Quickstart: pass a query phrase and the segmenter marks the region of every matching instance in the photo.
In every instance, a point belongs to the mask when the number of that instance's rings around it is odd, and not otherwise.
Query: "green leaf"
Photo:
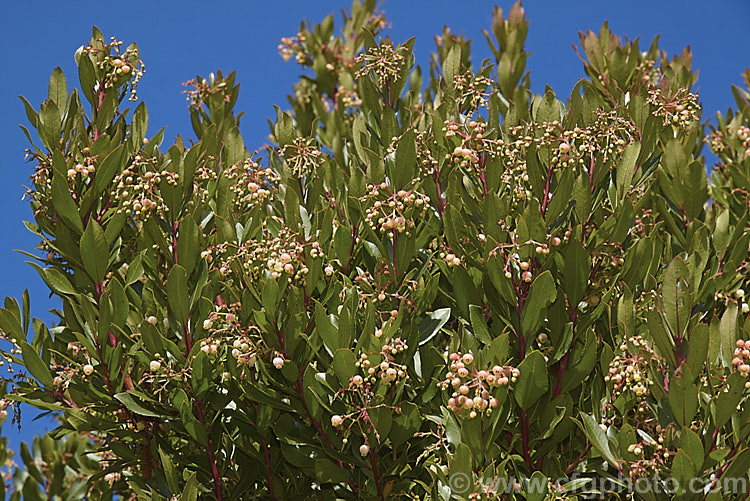
[[[349,472],[328,459],[320,458],[322,459],[316,459],[314,468],[316,480],[321,483],[341,483],[346,481],[349,477]]]
[[[719,258],[723,258],[729,244],[729,221],[730,211],[724,210],[716,217],[715,229],[713,233],[712,244]]]
[[[723,314],[719,323],[720,341],[720,352],[721,358],[726,366],[731,365],[732,355],[737,337],[737,317],[738,307],[736,303],[730,302],[727,306]]]
[[[679,449],[673,459],[671,473],[673,478],[678,482],[679,488],[678,492],[683,492],[686,490],[691,479],[695,477],[696,472],[696,468],[685,451],[681,449]]]
[[[167,484],[171,493],[175,493],[179,492],[179,487],[180,481],[169,453],[165,452],[163,448],[159,447],[158,449]]]
[[[181,501],[196,501],[198,494],[198,486],[197,473],[193,472],[189,477],[185,485],[185,487],[180,498]]]
[[[212,377],[212,366],[207,354],[200,350],[193,360],[192,365],[192,372],[190,380],[194,396],[201,400],[209,389]]]
[[[56,268],[43,268],[37,264],[32,262],[28,262],[31,266],[35,268],[41,277],[53,293],[62,296],[76,294],[78,291],[73,287],[65,274]]]
[[[52,204],[59,216],[66,224],[79,233],[83,233],[83,225],[78,210],[78,208],[71,195],[64,173],[59,173],[56,166],[53,176],[52,183]],[[53,159],[53,163],[59,165],[60,168],[65,169],[65,160],[57,157],[63,157],[60,152],[56,151]]]
[[[591,444],[605,459],[608,463],[619,470],[618,461],[610,448],[609,442],[605,432],[601,429],[593,416],[582,412],[581,413],[582,422],[576,421],[588,438]]]
[[[684,148],[678,139],[672,138],[667,144],[664,154],[664,164],[671,177],[679,179],[681,174],[686,171],[686,166],[687,162]]]
[[[136,148],[140,148],[146,135],[148,126],[148,111],[144,102],[141,102],[135,109],[131,126],[131,136],[133,139],[133,146]]]
[[[480,341],[487,345],[492,344],[492,337],[489,331],[486,320],[479,305],[469,305],[471,325],[474,335]]]
[[[449,51],[446,58],[444,59],[442,67],[444,78],[449,88],[452,88],[454,84],[454,75],[458,74],[460,71],[462,52],[460,43],[453,43]]]
[[[737,412],[736,408],[740,401],[745,390],[744,386],[746,379],[738,372],[734,372],[727,377],[726,385],[729,391],[720,391],[717,398],[715,406],[716,412],[716,418],[715,428],[719,429],[725,425],[732,415]]]
[[[635,142],[628,144],[623,152],[621,160],[617,167],[617,197],[620,201],[624,199],[630,188],[635,171],[637,159],[640,153],[641,146],[640,142]]]
[[[691,373],[696,377],[700,375],[707,360],[709,341],[709,327],[705,324],[697,324],[690,334],[686,361],[686,365],[690,368]]]
[[[590,265],[588,253],[578,241],[573,239],[567,248],[565,253],[564,278],[564,284],[566,293],[570,307],[577,307],[584,295],[588,286],[590,270]]]
[[[316,302],[315,307],[315,320],[316,330],[326,347],[332,354],[340,348],[343,348],[340,338],[339,332],[337,328],[333,323],[322,305]]]
[[[246,148],[240,132],[238,128],[234,127],[228,131],[224,139],[224,158],[227,166],[230,166],[242,161],[248,156]]]
[[[449,463],[449,485],[454,495],[462,496],[473,491],[474,481],[472,461],[472,453],[470,449],[466,444],[460,443],[456,448],[455,452]]]
[[[67,90],[67,86],[65,77],[60,67],[58,65],[53,71],[50,78],[48,92],[48,98],[56,104],[59,109],[63,110],[66,105],[68,95]]]
[[[138,402],[134,396],[142,398],[137,392],[122,392],[114,395],[114,398],[121,402],[127,409],[136,414],[148,417],[163,418],[164,416],[155,412],[145,408]]]
[[[548,480],[546,475],[540,471],[535,471],[530,478],[526,480],[524,488],[526,494],[525,501],[543,501],[548,491]]]
[[[183,266],[175,265],[170,272],[167,279],[167,290],[169,307],[173,315],[185,326],[189,316],[191,306],[190,303],[186,272]]]
[[[96,72],[93,63],[87,54],[82,54],[78,61],[78,70],[81,89],[88,101],[93,105],[96,103],[94,92],[94,88],[96,81]]]
[[[180,222],[177,247],[177,255],[178,263],[185,268],[186,275],[190,276],[198,259],[200,251],[199,246],[199,229],[197,224],[192,217],[188,215]]]
[[[440,330],[450,318],[451,308],[442,308],[427,314],[426,318],[421,321],[419,325],[419,347],[427,343],[436,336]]]
[[[517,367],[520,373],[514,386],[514,397],[519,406],[523,409],[526,410],[539,400],[549,389],[549,382],[547,365],[543,355],[538,351],[531,351]]]
[[[401,138],[398,143],[396,154],[396,179],[394,179],[394,188],[398,190],[404,187],[407,183],[411,182],[415,175],[416,163],[416,144],[414,138],[414,133],[413,129],[409,129]]]
[[[591,200],[591,193],[589,177],[583,173],[581,173],[575,182],[573,192],[573,198],[575,201],[575,205],[574,209],[580,223],[581,222],[586,222],[590,216],[592,203]]]
[[[102,284],[107,273],[109,257],[109,249],[104,231],[95,220],[91,219],[81,238],[81,256],[85,270],[92,279],[95,284]]]
[[[527,337],[535,337],[538,329],[541,325],[546,315],[544,310],[555,300],[557,293],[554,279],[549,271],[544,271],[542,274],[538,275],[531,285],[521,317],[521,327],[523,335]]]
[[[698,472],[702,468],[704,461],[704,449],[700,438],[697,433],[696,433],[688,427],[684,427],[680,432],[680,449],[685,451]]]
[[[53,379],[50,372],[49,367],[41,358],[34,348],[25,341],[21,341],[18,343],[21,347],[24,364],[32,376],[38,380],[43,386],[53,386]]]
[[[732,461],[722,475],[720,482],[723,482],[725,486],[738,485],[747,485],[746,482],[748,477],[747,473],[750,468],[750,448],[745,448],[732,459]],[[736,479],[737,483],[732,483],[732,479]]]
[[[356,366],[357,358],[349,348],[336,349],[333,359],[333,363],[334,371],[340,383],[343,388],[349,388],[350,378],[356,374],[357,370]]]
[[[120,145],[106,155],[98,167],[94,182],[93,190],[90,192],[93,197],[100,197],[105,191],[111,187],[111,184],[116,175],[120,173],[124,170],[123,160],[123,156],[125,152],[125,147]]]
[[[411,439],[421,426],[421,418],[418,406],[407,401],[401,404],[401,413],[394,418],[389,436],[390,440],[394,447],[398,447]]]
[[[138,281],[143,274],[144,270],[143,265],[143,259],[141,254],[137,254],[130,263],[128,267],[125,279],[124,286],[130,285]]]
[[[692,305],[690,299],[690,285],[688,281],[689,272],[685,263],[680,257],[676,257],[670,263],[664,273],[663,278],[663,287],[662,291],[664,310],[666,320],[671,332],[674,337],[683,337],[686,331],[689,317],[692,309]]]
[[[630,289],[624,285],[622,293],[618,301],[617,312],[617,323],[621,335],[625,340],[635,334],[635,317],[633,303],[633,295]]]
[[[698,388],[684,377],[677,377],[672,379],[670,383],[668,396],[669,404],[676,422],[681,426],[689,426],[696,413],[698,406]]]
[[[384,441],[388,436],[391,430],[393,421],[393,416],[390,408],[380,406],[369,409],[368,413],[374,427],[379,436],[380,441]]]

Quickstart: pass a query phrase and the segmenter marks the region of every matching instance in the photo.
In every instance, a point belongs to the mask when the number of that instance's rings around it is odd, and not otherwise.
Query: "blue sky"
[[[49,75],[56,65],[63,67],[70,88],[78,81],[73,56],[75,49],[89,39],[92,25],[97,25],[107,37],[114,36],[126,43],[137,41],[147,70],[138,88],[139,98],[148,103],[151,133],[166,125],[165,145],[178,134],[193,138],[181,83],[199,74],[206,75],[220,67],[225,73],[236,69],[241,87],[237,110],[247,112],[240,123],[244,139],[250,150],[264,145],[268,134],[266,118],[273,115],[273,103],[284,107],[287,93],[301,71],[294,62],[284,63],[275,49],[281,37],[295,34],[303,17],[317,23],[326,15],[351,6],[349,1],[288,0],[284,2],[239,1],[235,2],[159,1],[98,2],[18,1],[5,0],[0,6],[0,77],[0,169],[3,179],[0,185],[0,297],[20,297],[23,290],[29,287],[33,314],[48,322],[54,318],[45,311],[54,306],[37,274],[14,249],[32,250],[37,242],[21,223],[32,218],[26,201],[20,201],[33,166],[24,162],[23,151],[27,144],[18,124],[27,124],[23,107],[16,95],[23,94],[36,107],[46,97]],[[734,103],[729,84],[742,84],[740,74],[749,66],[750,4],[747,0],[702,1],[692,0],[631,0],[627,2],[584,1],[580,0],[525,2],[530,23],[527,50],[533,53],[526,68],[531,70],[532,90],[540,93],[548,83],[564,101],[583,72],[581,63],[571,46],[578,44],[578,30],[596,30],[608,19],[613,33],[641,40],[643,49],[661,32],[660,46],[670,54],[679,53],[686,44],[691,46],[700,75],[697,83],[706,119],[719,110],[723,112]],[[494,2],[430,0],[387,1],[381,4],[393,26],[386,33],[397,43],[416,35],[416,61],[426,67],[435,36],[445,25],[474,39],[474,64],[491,55],[480,32],[490,27]],[[7,424],[3,430],[17,451],[19,436],[26,439],[40,427],[25,420],[21,435]],[[498,4],[507,11],[513,2],[499,0]]]

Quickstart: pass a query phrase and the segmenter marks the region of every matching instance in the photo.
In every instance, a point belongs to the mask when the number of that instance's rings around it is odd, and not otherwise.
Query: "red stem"
[[[221,488],[221,478],[220,478],[214,453],[210,438],[210,426],[206,426],[206,421],[200,403],[194,398],[193,400],[197,415],[198,418],[201,423],[206,429],[207,435],[206,444],[207,454],[213,479],[215,492],[217,501],[221,501],[223,500]]]
[[[533,470],[533,466],[531,461],[529,443],[529,424],[528,417],[526,411],[522,409],[521,412],[521,424],[522,428],[521,431],[522,437],[523,457],[529,471],[528,472],[530,475]]]
[[[579,463],[583,460],[590,449],[592,444],[587,443],[584,449],[578,457],[566,468],[565,472],[566,476],[573,472]]]
[[[265,437],[261,435],[261,442],[264,452],[266,472],[267,481],[270,495],[272,499],[277,499],[274,492],[274,488],[272,478],[268,443]]]
[[[376,464],[376,454],[374,450],[371,450],[369,455],[370,457],[371,467],[376,485],[378,493],[379,498],[384,500],[384,497],[381,480]]]

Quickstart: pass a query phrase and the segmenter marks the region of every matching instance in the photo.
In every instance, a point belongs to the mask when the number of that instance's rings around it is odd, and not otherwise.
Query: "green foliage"
[[[750,344],[747,319],[748,195],[750,191],[750,91],[734,88],[739,109],[719,118],[706,142],[721,160],[708,183],[702,151],[704,133],[689,49],[671,59],[654,43],[643,53],[635,41],[622,41],[607,29],[580,35],[585,75],[565,102],[548,87],[542,96],[531,95],[523,45],[529,23],[519,2],[507,14],[496,8],[488,40],[496,60],[471,67],[470,41],[444,30],[427,73],[414,64],[413,38],[399,45],[378,36],[385,23],[371,0],[355,1],[338,36],[332,16],[281,42],[280,53],[309,69],[269,126],[275,146],[251,154],[238,130],[236,75],[218,73],[189,82],[190,116],[197,141],[164,147],[162,131],[148,136],[148,111],[142,103],[131,113],[122,107],[143,73],[136,44],[120,54],[120,42],[108,43],[96,28],[90,43],[76,53],[80,88],[70,90],[59,67],[51,74],[49,96],[38,111],[24,100],[29,121],[42,144],[29,150],[36,163],[30,194],[36,222],[27,223],[46,255],[33,264],[63,306],[53,328],[30,318],[28,300],[7,299],[0,313],[0,332],[14,347],[3,355],[16,370],[2,408],[26,403],[57,414],[60,427],[22,451],[24,467],[14,470],[12,498],[163,499],[345,498],[360,499],[576,499],[595,488],[585,479],[555,482],[572,474],[624,480],[656,479],[643,499],[702,499],[721,480],[746,478],[748,466]],[[507,493],[498,479],[515,479]]]

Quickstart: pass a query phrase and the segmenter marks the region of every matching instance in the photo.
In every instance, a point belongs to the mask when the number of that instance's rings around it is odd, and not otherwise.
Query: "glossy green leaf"
[[[535,337],[540,326],[545,317],[546,308],[555,300],[557,293],[554,279],[549,271],[544,271],[534,279],[530,288],[524,308],[521,317],[521,328],[524,336]]]
[[[442,308],[427,314],[426,318],[421,321],[419,325],[419,345],[421,346],[431,341],[438,333],[450,318],[451,312],[451,308]]]
[[[81,257],[87,273],[96,284],[102,284],[107,273],[109,257],[109,247],[103,230],[96,221],[90,220],[81,238]]]
[[[602,456],[609,464],[616,468],[619,468],[619,461],[611,450],[607,436],[596,421],[593,416],[585,413],[581,413],[581,422],[577,422],[584,432],[592,445]]]
[[[53,71],[50,78],[48,90],[48,98],[56,104],[59,109],[64,109],[66,105],[68,95],[67,90],[67,85],[65,77],[61,68],[58,66]]]
[[[187,320],[189,316],[191,307],[189,300],[189,293],[185,269],[181,266],[175,265],[169,273],[167,280],[167,287],[168,301],[170,310],[183,325],[187,325]]]
[[[21,347],[24,364],[29,371],[29,373],[43,385],[46,386],[53,386],[53,379],[50,372],[48,364],[44,363],[39,355],[33,347],[23,340],[18,343]]]
[[[531,351],[517,367],[520,373],[514,386],[514,397],[521,409],[527,410],[535,403],[548,391],[549,387],[548,370],[544,356],[538,351]]]

